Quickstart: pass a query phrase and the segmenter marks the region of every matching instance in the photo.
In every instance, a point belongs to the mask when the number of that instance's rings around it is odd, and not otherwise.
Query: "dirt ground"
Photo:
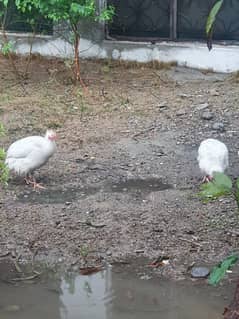
[[[18,178],[12,177],[7,188],[1,190],[0,237],[0,257],[9,255],[16,256],[23,261],[35,259],[53,263],[60,263],[66,267],[80,267],[86,262],[92,265],[107,262],[127,262],[137,257],[146,257],[151,261],[160,256],[169,256],[169,265],[155,269],[156,273],[175,279],[184,278],[190,265],[212,265],[237,250],[239,242],[238,214],[235,202],[231,197],[203,204],[197,196],[201,178],[196,159],[198,145],[203,138],[214,137],[226,142],[230,151],[230,164],[229,175],[236,178],[239,174],[239,159],[237,154],[239,147],[238,131],[239,103],[239,87],[236,75],[225,75],[164,65],[121,64],[110,61],[81,61],[82,75],[86,88],[72,85],[67,64],[58,60],[45,60],[37,56],[32,62],[28,79],[22,81],[24,88],[19,84],[7,59],[0,58],[0,109],[1,119],[6,129],[6,136],[1,139],[5,149],[15,140],[28,135],[44,134],[47,127],[55,128],[58,135],[57,152],[46,165],[36,172],[36,178],[48,188],[37,193]],[[26,60],[15,60],[19,69],[23,70]]]

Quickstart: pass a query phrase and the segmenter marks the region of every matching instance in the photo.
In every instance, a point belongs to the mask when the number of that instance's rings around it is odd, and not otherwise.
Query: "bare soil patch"
[[[233,76],[186,69],[173,66],[169,68],[156,68],[140,65],[127,65],[111,62],[82,61],[82,75],[88,91],[72,84],[70,73],[63,61],[38,57],[31,62],[29,77],[24,81],[25,93],[17,82],[7,59],[0,59],[0,104],[1,120],[8,131],[2,141],[6,149],[13,141],[27,135],[43,134],[48,127],[54,127],[58,134],[58,151],[48,164],[37,172],[36,177],[48,187],[38,194],[18,179],[12,178],[7,189],[1,191],[0,237],[0,253],[3,257],[8,253],[20,255],[22,260],[31,260],[33,255],[38,259],[53,263],[61,262],[67,267],[79,267],[86,263],[93,265],[103,261],[112,262],[126,261],[136,257],[146,257],[153,260],[159,256],[165,255],[170,257],[169,265],[155,269],[160,274],[178,279],[185,276],[190,264],[214,264],[239,247],[238,214],[234,200],[230,197],[204,205],[195,194],[198,190],[201,176],[196,161],[197,148],[201,140],[208,137],[218,138],[228,145],[230,152],[230,165],[229,174],[236,178],[239,174],[239,161],[237,152],[239,148],[238,131],[238,84]],[[202,114],[206,109],[213,114],[211,121],[202,119]],[[214,130],[212,124],[223,123],[225,130]],[[25,61],[21,59],[18,64],[24,66]]]

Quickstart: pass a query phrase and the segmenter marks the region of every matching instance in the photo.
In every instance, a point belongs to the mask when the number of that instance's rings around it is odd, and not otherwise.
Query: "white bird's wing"
[[[15,142],[11,145],[7,151],[6,159],[7,158],[13,158],[17,159],[24,158],[28,157],[32,152],[37,150],[41,148],[43,143],[44,143],[44,138],[40,136],[30,136],[32,137],[27,137],[19,140]]]

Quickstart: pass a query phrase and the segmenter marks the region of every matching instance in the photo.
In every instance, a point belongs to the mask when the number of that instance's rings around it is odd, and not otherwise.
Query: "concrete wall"
[[[205,69],[210,69],[219,72],[231,72],[239,70],[239,46],[225,45],[214,45],[212,51],[209,52],[205,43],[195,42],[162,42],[154,44],[139,42],[135,43],[126,41],[104,40],[104,30],[103,26],[95,25],[93,28],[92,25],[85,28],[85,37],[81,39],[80,46],[80,54],[81,58],[117,59],[127,61],[149,62],[155,60],[166,62],[176,61],[180,65],[194,68]],[[54,56],[68,58],[73,56],[73,50],[71,45],[61,37],[57,37],[57,31],[54,36],[37,36],[33,41],[33,52],[38,53],[44,56]],[[31,36],[26,34],[9,34],[9,38],[14,42],[16,52],[20,54],[27,54],[29,51],[29,47],[32,40]]]

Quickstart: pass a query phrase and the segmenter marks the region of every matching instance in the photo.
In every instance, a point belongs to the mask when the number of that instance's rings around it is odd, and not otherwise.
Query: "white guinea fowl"
[[[55,142],[56,138],[56,133],[52,130],[47,130],[45,136],[31,136],[20,139],[11,144],[7,151],[5,163],[10,171],[14,171],[17,175],[24,176],[27,184],[33,184],[34,188],[45,188],[37,183],[32,175],[34,171],[44,165],[54,153],[56,150],[56,146]]]
[[[215,172],[219,172],[223,173],[229,165],[228,150],[225,144],[221,142],[218,140],[209,138],[201,142],[201,143],[198,150],[198,158],[197,158],[199,165],[199,167],[203,174],[205,175],[203,181],[209,181],[213,179],[213,175]]]

